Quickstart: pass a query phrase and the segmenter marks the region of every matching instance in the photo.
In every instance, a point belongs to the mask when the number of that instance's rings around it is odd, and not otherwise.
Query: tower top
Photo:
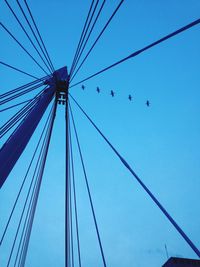
[[[56,88],[56,97],[58,104],[63,104],[63,106],[66,102],[66,99],[69,86],[69,77],[67,69],[67,67],[66,66],[56,70],[53,74],[53,76],[46,80],[44,84],[51,86],[55,86]]]

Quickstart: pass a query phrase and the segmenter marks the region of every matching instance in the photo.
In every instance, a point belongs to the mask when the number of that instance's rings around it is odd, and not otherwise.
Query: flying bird
[[[132,97],[129,93],[128,99],[131,101],[132,101]]]
[[[98,86],[96,90],[98,94],[99,92],[100,94],[100,88]]]
[[[151,106],[150,105],[150,103],[148,99],[146,102],[147,107]]]
[[[115,94],[113,90],[110,91],[112,92],[110,92],[112,97],[114,97]]]

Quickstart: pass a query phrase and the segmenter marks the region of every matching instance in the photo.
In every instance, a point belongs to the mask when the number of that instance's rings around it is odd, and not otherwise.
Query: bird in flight
[[[147,107],[151,106],[150,105],[150,103],[148,99],[146,102]]]
[[[100,94],[100,88],[98,86],[96,90],[98,94],[99,92]]]
[[[128,99],[131,101],[132,101],[132,97],[129,93]]]
[[[113,98],[115,94],[113,90],[112,89],[110,93]]]

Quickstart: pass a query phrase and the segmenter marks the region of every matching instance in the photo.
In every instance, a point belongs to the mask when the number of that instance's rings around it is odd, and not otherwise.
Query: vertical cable
[[[78,147],[80,157],[85,179],[87,191],[89,198],[91,208],[94,222],[97,235],[99,245],[101,254],[104,267],[106,267],[106,263],[104,253],[102,244],[99,231],[96,217],[93,203],[91,194],[88,180],[85,166],[82,153],[78,136],[74,119],[71,107],[69,102],[70,112],[70,113],[72,120],[73,126],[75,134]]]
[[[70,249],[71,255],[71,266],[74,267],[74,254],[73,237],[73,220],[72,203],[72,191],[71,174],[72,174],[71,171],[71,159],[70,150],[69,152],[69,160],[70,158],[69,165],[69,206],[70,222],[70,245],[71,251]]]
[[[75,99],[70,95],[70,96],[82,112],[89,121],[110,147],[120,160],[122,163],[129,171],[135,178],[142,187],[162,212],[175,228],[187,243],[200,259],[200,251],[180,227],[172,217],[167,211],[153,194],[142,181],[139,177],[133,170],[129,164],[127,162],[120,154],[105,136],[96,125],[83,109],[81,107]]]
[[[81,267],[81,257],[80,240],[79,233],[78,216],[77,204],[76,193],[75,175],[74,164],[73,154],[72,143],[72,138],[71,134],[70,121],[69,123],[69,135],[70,153],[71,162],[72,176],[72,180],[73,194],[73,198],[75,213],[76,232],[77,241],[78,253],[78,259],[79,267]]]
[[[36,194],[35,199],[33,203],[32,212],[29,224],[29,228],[27,234],[26,242],[25,244],[25,248],[23,252],[21,263],[21,266],[24,267],[27,254],[28,247],[30,239],[31,232],[32,230],[33,222],[37,205],[39,195],[42,181],[43,175],[48,153],[50,143],[51,139],[52,132],[55,119],[56,112],[57,106],[57,101],[55,98],[54,108],[51,122],[50,123],[50,127],[47,139],[45,146],[45,149],[44,149],[42,162],[40,163],[40,167],[38,184],[36,190]]]
[[[68,98],[68,90],[66,93],[66,106],[65,110],[66,128],[66,163],[65,184],[65,267],[69,267],[70,263],[70,229],[69,206],[69,117]]]

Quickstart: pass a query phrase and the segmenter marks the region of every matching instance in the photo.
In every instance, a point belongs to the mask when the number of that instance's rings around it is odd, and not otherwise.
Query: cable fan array
[[[89,41],[93,35],[98,21],[106,7],[106,0],[96,0],[91,1],[68,74],[66,68],[59,69],[55,69],[30,7],[27,0],[16,0],[19,16],[10,1],[4,0],[5,5],[35,52],[37,57],[32,54],[5,23],[0,22],[1,28],[8,36],[38,68],[46,76],[40,77],[8,63],[0,61],[1,66],[35,79],[33,81],[4,93],[0,95],[0,113],[5,115],[7,110],[16,112],[0,126],[0,139],[5,138],[6,140],[0,150],[0,187],[4,186],[9,175],[35,131],[39,125],[43,125],[24,175],[21,181],[12,206],[0,237],[0,252],[10,245],[9,252],[4,263],[6,267],[12,266],[21,267],[25,266],[34,220],[40,194],[41,187],[57,110],[59,104],[65,104],[66,126],[66,160],[65,165],[66,169],[65,194],[65,267],[82,266],[83,242],[79,225],[79,208],[77,200],[76,173],[76,167],[74,153],[74,143],[75,141],[80,160],[90,209],[93,221],[102,265],[106,267],[107,263],[103,240],[99,226],[85,162],[73,109],[72,102],[85,117],[96,131],[107,144],[122,164],[148,195],[153,202],[162,212],[196,254],[200,258],[200,252],[191,240],[180,227],[152,192],[143,182],[126,160],[89,116],[73,96],[70,89],[80,84],[83,91],[86,87],[83,83],[139,55],[200,23],[200,19],[194,21],[177,30],[113,63],[78,82],[73,82],[96,46],[122,6],[124,0],[119,1],[88,49]],[[15,226],[13,237],[5,244],[11,225],[11,223],[18,208],[20,215]],[[130,93],[127,97],[128,101],[133,101],[133,97]],[[111,97],[115,97],[115,90],[110,90]],[[97,85],[96,92],[101,94],[101,88]],[[150,107],[150,101],[146,100],[146,106]],[[64,70],[65,76],[60,72]],[[22,23],[22,17],[26,24]],[[8,147],[12,145],[13,149]]]

